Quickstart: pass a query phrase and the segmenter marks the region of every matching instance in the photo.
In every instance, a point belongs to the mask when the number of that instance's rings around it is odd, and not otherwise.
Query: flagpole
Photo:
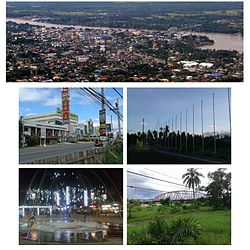
[[[201,100],[201,120],[202,134],[202,153],[204,153],[204,141],[203,126],[203,100]]]
[[[177,149],[177,114],[175,117],[175,149]]]
[[[180,152],[182,149],[182,111],[180,114]]]
[[[195,114],[194,109],[194,104],[193,107],[193,153],[195,151],[195,147],[194,134],[194,118]]]
[[[230,95],[230,88],[228,88],[228,102],[229,116],[229,122],[230,136],[231,138],[231,105],[230,98],[231,100]]]
[[[187,145],[188,141],[187,128],[187,116],[188,112],[186,108],[186,153],[187,151],[188,146]]]
[[[216,155],[216,138],[215,123],[215,108],[214,99],[215,95],[213,92],[213,122],[214,136],[214,152]]]

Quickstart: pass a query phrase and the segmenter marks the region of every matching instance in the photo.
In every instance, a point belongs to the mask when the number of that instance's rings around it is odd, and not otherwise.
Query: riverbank
[[[178,32],[176,33],[183,34],[193,34],[197,35],[206,36],[210,39],[214,41],[214,44],[212,45],[207,46],[207,45],[200,47],[203,49],[227,50],[235,50],[239,52],[239,53],[243,53],[243,38],[241,34],[236,34],[218,33],[196,32],[188,32],[182,31],[184,32]],[[134,32],[139,31],[145,31],[143,30],[122,28],[99,27],[90,26],[68,25],[57,24],[45,22],[41,22],[35,21],[31,19],[26,18],[6,18],[7,23],[8,21],[15,22],[19,24],[24,23],[28,23],[31,25],[35,25],[49,27],[71,28],[80,29],[98,29],[105,30],[109,29],[119,31],[124,31],[126,30]],[[155,30],[144,30],[146,31],[157,31]]]

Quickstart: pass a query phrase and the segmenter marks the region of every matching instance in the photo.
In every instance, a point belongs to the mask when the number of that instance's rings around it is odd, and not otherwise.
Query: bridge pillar
[[[49,208],[50,212],[50,215],[52,215],[52,207]]]
[[[37,209],[37,214],[39,217],[39,206]]]
[[[24,218],[25,214],[25,208],[22,208],[22,215]]]

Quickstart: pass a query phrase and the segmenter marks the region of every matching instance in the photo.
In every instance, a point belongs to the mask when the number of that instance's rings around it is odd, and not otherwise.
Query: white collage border
[[[223,166],[231,169],[232,175],[232,245],[224,246],[166,246],[172,249],[189,249],[197,247],[218,249],[227,248],[233,249],[240,248],[244,249],[249,245],[248,240],[250,217],[247,212],[249,203],[247,199],[247,183],[249,182],[248,169],[249,162],[248,155],[249,141],[250,139],[248,130],[250,100],[249,96],[250,92],[249,82],[250,78],[249,57],[249,44],[245,41],[250,41],[249,23],[250,21],[247,10],[250,10],[250,0],[245,0],[239,1],[235,0],[234,2],[244,2],[244,83],[187,83],[170,83],[166,84],[162,83],[147,83],[147,87],[186,88],[206,88],[211,87],[216,88],[231,87],[232,117],[232,164]],[[6,83],[6,68],[5,63],[6,49],[6,1],[0,1],[1,10],[0,14],[2,26],[0,24],[1,44],[0,70],[2,78],[0,85],[1,89],[0,108],[1,106],[1,135],[0,148],[1,155],[0,162],[1,170],[0,174],[1,178],[1,218],[2,222],[0,227],[1,233],[1,246],[13,249],[28,247],[18,244],[18,215],[17,211],[19,195],[18,192],[18,168],[22,168],[26,165],[19,166],[18,145],[19,88],[28,87],[28,88],[37,87],[69,87],[69,83],[60,83],[51,85],[51,83]],[[118,168],[123,168],[124,177],[123,175],[124,223],[124,246],[98,245],[75,245],[72,247],[79,248],[85,247],[94,249],[101,247],[108,249],[140,248],[142,246],[130,246],[126,245],[127,237],[126,231],[127,224],[126,217],[127,211],[126,207],[127,193],[127,177],[126,173],[127,167],[127,154],[126,150],[127,136],[127,88],[132,87],[145,87],[145,83],[111,83],[93,83],[85,83],[80,86],[89,87],[123,87],[123,94],[124,98],[123,107],[123,113],[124,155],[123,157],[124,161],[123,165],[103,165],[103,167]],[[101,165],[76,165],[75,167],[91,168],[102,167]],[[47,244],[47,248],[55,248],[70,247],[65,245],[52,246]],[[51,165],[34,165],[35,168],[51,168]],[[70,83],[70,87],[79,87],[78,83]],[[39,245],[33,245],[28,248],[36,249]],[[223,165],[214,165],[215,170]],[[36,1],[25,0],[20,2],[34,2]],[[152,246],[143,246],[143,248],[149,249]],[[130,165],[128,166],[136,169],[136,165]],[[204,165],[195,165],[204,169]],[[163,246],[153,246],[159,249]],[[57,164],[55,167],[64,167]],[[210,2],[202,0],[198,2]],[[211,3],[217,0],[210,0]],[[157,165],[150,165],[156,168]],[[189,2],[196,2],[197,0],[190,1]],[[9,0],[10,3],[15,1]]]

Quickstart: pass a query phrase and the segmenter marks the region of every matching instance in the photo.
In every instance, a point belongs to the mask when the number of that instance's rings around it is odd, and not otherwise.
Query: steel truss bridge
[[[170,200],[192,200],[193,198],[193,191],[183,190],[177,190],[179,191],[174,191],[162,193],[154,198],[154,201],[158,201],[162,199],[170,198]],[[204,198],[206,198],[206,194],[198,191],[195,191],[195,199]]]

